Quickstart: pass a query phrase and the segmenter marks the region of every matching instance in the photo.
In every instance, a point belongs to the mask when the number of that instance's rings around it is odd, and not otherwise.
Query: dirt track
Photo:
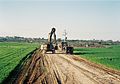
[[[120,84],[120,72],[104,68],[99,66],[79,57],[72,55],[68,55],[60,53],[54,54],[41,54],[41,53],[39,50],[32,58],[32,59],[28,61],[25,65],[25,66],[18,76],[17,80],[13,83],[19,84],[24,83],[33,84]]]

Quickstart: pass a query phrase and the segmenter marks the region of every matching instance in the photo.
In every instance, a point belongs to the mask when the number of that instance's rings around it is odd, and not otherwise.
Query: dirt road
[[[74,55],[68,55],[60,53],[54,54],[41,54],[41,53],[39,50],[32,58],[32,59],[28,61],[25,65],[25,66],[18,76],[18,77],[14,82],[14,83],[19,84],[25,83],[32,84],[120,84],[120,72],[104,68],[95,64],[91,63],[88,61],[84,59]]]

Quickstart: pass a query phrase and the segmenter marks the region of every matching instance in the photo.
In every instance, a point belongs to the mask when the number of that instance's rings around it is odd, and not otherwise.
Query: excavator
[[[56,29],[54,28],[53,27],[51,31],[48,35],[48,40],[47,44],[41,45],[41,49],[44,50],[45,53],[49,51],[52,51],[50,52],[55,53],[55,50],[57,50],[57,46],[56,35],[55,33]],[[52,36],[54,36],[53,40],[52,37]]]
[[[51,51],[54,55],[55,51],[56,50],[61,51],[66,53],[67,54],[73,54],[73,47],[69,46],[67,42],[68,41],[63,41],[58,44],[57,44],[55,31],[57,30],[54,28],[53,27],[51,31],[48,35],[48,42],[45,44],[41,45],[41,51],[42,49],[44,53]],[[54,37],[52,40],[52,35]]]

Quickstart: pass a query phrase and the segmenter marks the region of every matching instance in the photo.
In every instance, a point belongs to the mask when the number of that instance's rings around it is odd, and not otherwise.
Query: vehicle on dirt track
[[[57,50],[57,46],[56,37],[55,31],[57,30],[54,28],[52,28],[52,29],[48,36],[48,42],[45,44],[41,45],[41,49],[44,50],[45,53],[49,51],[52,51],[52,53],[55,53],[55,50]],[[52,36],[54,35],[54,38],[52,40]]]
[[[45,44],[41,45],[41,51],[42,49],[44,53],[49,52],[47,51],[52,51],[50,52],[55,53],[55,50],[58,50],[66,53],[67,54],[73,54],[73,47],[69,46],[66,40],[61,42],[58,44],[57,44],[55,31],[57,30],[54,28],[52,28],[52,29],[48,36],[48,42]],[[52,40],[52,35],[54,37]],[[66,37],[65,36],[65,38],[66,38]]]

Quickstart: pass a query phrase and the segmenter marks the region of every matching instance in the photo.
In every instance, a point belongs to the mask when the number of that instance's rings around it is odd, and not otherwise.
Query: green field
[[[38,44],[36,43],[23,43],[9,42],[0,42],[0,84],[4,78],[5,79],[14,68],[19,64],[20,60],[24,57],[29,53],[38,47]]]
[[[108,67],[110,67],[114,69],[120,70],[120,45],[112,45],[111,47],[107,48],[78,48],[74,49],[74,53],[81,56],[82,57],[87,59],[96,63],[103,64]]]

